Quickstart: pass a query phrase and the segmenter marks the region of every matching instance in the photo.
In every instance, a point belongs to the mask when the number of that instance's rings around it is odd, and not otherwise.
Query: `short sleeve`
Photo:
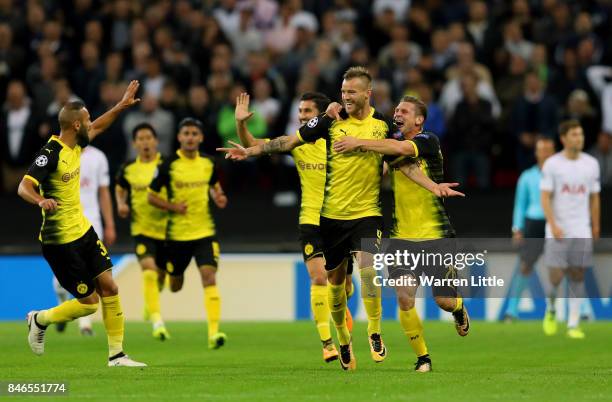
[[[160,192],[163,187],[168,188],[170,183],[170,173],[169,175],[171,161],[167,160],[157,166],[154,174],[153,179],[149,187],[149,189],[155,192]]]
[[[110,182],[108,161],[104,153],[100,152],[100,158],[98,166],[98,182],[100,187],[105,186],[109,186]]]
[[[117,173],[116,178],[116,184],[120,186],[121,188],[125,189],[129,189],[130,185],[126,177],[126,170],[127,164],[122,164]]]
[[[303,142],[313,143],[317,140],[321,138],[328,138],[329,129],[330,129],[334,121],[333,119],[324,114],[314,117],[301,127],[298,131],[297,135],[299,139]]]
[[[601,191],[600,174],[600,169],[599,164],[597,160],[593,160],[593,178],[590,184],[590,193],[598,193]]]
[[[25,178],[31,180],[37,185],[38,185],[43,181],[53,172],[57,169],[59,157],[58,151],[47,145],[40,150],[36,156],[33,162],[27,171]]]
[[[416,157],[434,157],[440,154],[440,146],[438,138],[434,134],[428,133],[422,133],[415,136],[412,140],[407,140],[412,142],[415,147]]]
[[[547,191],[552,192],[554,189],[554,185],[553,168],[549,158],[544,164],[542,168],[542,175],[540,183],[540,191]]]

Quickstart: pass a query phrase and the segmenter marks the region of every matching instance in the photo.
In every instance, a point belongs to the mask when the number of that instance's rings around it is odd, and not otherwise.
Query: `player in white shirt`
[[[579,326],[581,304],[585,295],[584,278],[585,268],[592,265],[593,257],[593,240],[600,237],[600,169],[596,159],[582,151],[584,144],[584,133],[579,121],[570,120],[560,124],[559,129],[560,139],[563,145],[563,150],[548,159],[543,166],[540,186],[542,205],[546,218],[546,239],[544,257],[549,270],[551,289],[542,328],[547,336],[557,333],[555,302],[558,286],[566,274],[569,282],[568,337],[580,340],[586,336]]]
[[[116,234],[112,206],[111,196],[109,188],[110,183],[108,161],[103,152],[90,145],[83,149],[81,156],[80,181],[80,197],[85,215],[92,225],[97,235],[107,245],[112,245],[116,239]],[[79,317],[80,332],[84,335],[93,335],[91,316]],[[61,286],[55,277],[53,283],[55,292],[60,303],[71,297]],[[65,325],[58,324],[57,328],[60,333],[65,329]],[[101,224],[104,219],[104,226]]]

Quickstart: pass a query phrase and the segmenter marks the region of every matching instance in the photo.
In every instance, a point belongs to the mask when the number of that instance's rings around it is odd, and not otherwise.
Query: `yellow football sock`
[[[415,308],[405,311],[400,309],[399,316],[400,323],[405,333],[408,338],[409,342],[417,357],[428,354],[427,347],[425,342],[422,323]]]
[[[87,304],[81,303],[76,299],[71,299],[64,302],[57,306],[47,310],[40,311],[36,317],[36,321],[41,325],[46,326],[50,324],[59,323],[70,321],[80,317],[86,316],[95,313],[97,310],[97,304]]]
[[[161,321],[160,306],[160,294],[157,281],[158,279],[158,273],[153,270],[147,269],[142,272],[143,286],[143,291],[145,307],[149,315],[151,322],[156,323]]]
[[[103,320],[107,334],[109,349],[109,357],[115,356],[123,351],[124,323],[124,315],[122,311],[119,295],[101,297]]]
[[[207,314],[208,326],[208,334],[209,338],[213,335],[219,332],[219,323],[220,319],[221,307],[220,297],[218,289],[216,285],[204,287],[204,299],[205,309]]]
[[[365,309],[368,319],[368,334],[369,336],[375,333],[381,334],[381,319],[382,313],[381,294],[381,290],[380,286],[375,286],[374,279],[376,276],[376,270],[372,267],[365,267],[360,270],[361,281],[362,285],[362,297]]]
[[[330,311],[328,302],[327,289],[327,285],[311,285],[311,306],[314,318],[321,341],[325,341],[331,339],[330,324]]]
[[[345,284],[344,282],[338,285],[334,285],[328,282],[328,303],[331,315],[335,325],[337,332],[340,345],[348,345],[350,342],[350,333],[346,325],[346,307],[347,301],[345,288]]]
[[[452,312],[456,312],[461,310],[463,307],[463,300],[461,296],[457,296],[455,300],[456,300],[456,305]]]

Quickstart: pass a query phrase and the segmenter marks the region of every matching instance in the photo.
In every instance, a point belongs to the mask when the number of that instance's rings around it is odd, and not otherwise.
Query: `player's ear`
[[[421,125],[424,123],[424,117],[422,116],[417,116],[415,119],[415,123],[420,126]]]

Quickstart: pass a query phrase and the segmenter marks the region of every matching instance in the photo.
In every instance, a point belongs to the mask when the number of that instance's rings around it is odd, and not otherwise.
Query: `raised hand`
[[[241,93],[236,99],[235,113],[235,117],[236,121],[241,123],[245,122],[251,118],[254,113],[249,111],[250,97],[248,93]]]
[[[335,102],[331,102],[328,106],[326,110],[326,115],[336,120],[341,120],[340,113],[340,112],[343,108],[342,104]]]
[[[234,147],[232,148],[216,148],[217,151],[226,153],[225,159],[229,159],[239,161],[246,160],[249,156],[246,148],[241,145],[231,141],[227,141]]]
[[[119,104],[123,108],[128,108],[140,102],[140,98],[135,98],[137,92],[139,88],[140,83],[136,80],[132,80],[129,84]]]

